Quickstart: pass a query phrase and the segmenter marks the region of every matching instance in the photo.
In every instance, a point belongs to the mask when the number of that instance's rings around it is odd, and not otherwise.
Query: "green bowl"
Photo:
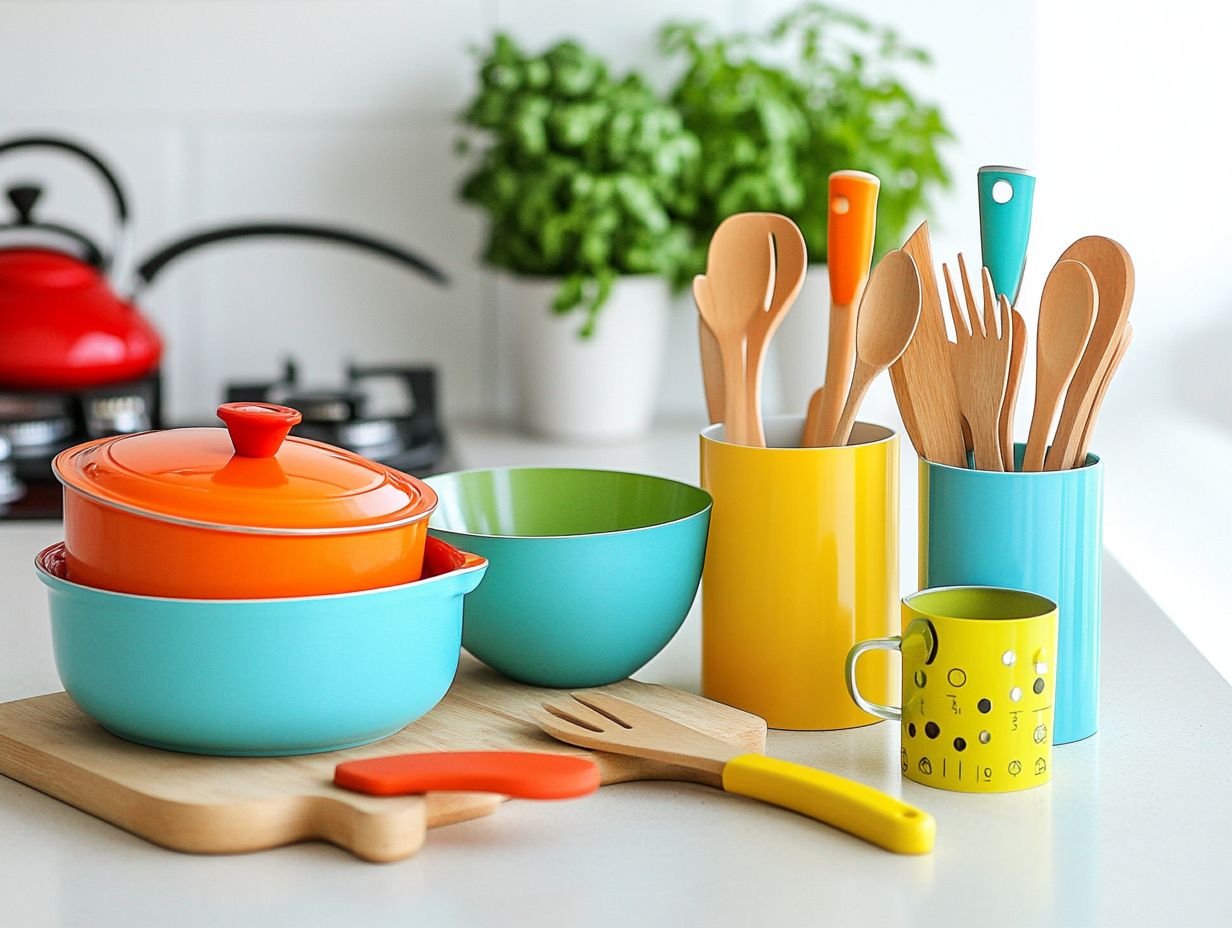
[[[664,478],[612,471],[529,467],[464,471],[427,479],[440,498],[430,523],[431,534],[489,560],[486,581],[464,602],[463,645],[475,656],[508,677],[536,685],[555,687],[593,687],[626,678],[652,659],[678,631],[694,601],[701,576],[712,501],[703,489]]]

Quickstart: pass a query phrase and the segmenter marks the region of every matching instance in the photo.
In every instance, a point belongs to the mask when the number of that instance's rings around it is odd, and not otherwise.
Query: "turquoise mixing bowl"
[[[703,565],[711,506],[710,495],[698,487],[655,476],[596,470],[524,467],[457,472],[426,479],[440,499],[430,523],[430,534],[489,559],[488,579],[465,603],[463,644],[473,655],[505,675],[527,683],[553,687],[588,687],[625,679],[655,656],[679,630],[695,599]]]
[[[64,687],[81,709],[114,734],[134,742],[182,752],[223,755],[284,755],[314,753],[356,746],[392,735],[436,706],[455,677],[460,651],[463,596],[478,586],[487,566],[482,558],[462,553],[437,540],[427,546],[423,579],[403,585],[342,594],[280,599],[242,600],[157,598],[95,589],[64,580],[64,544],[56,544],[37,555],[36,569],[49,594],[55,662]]]

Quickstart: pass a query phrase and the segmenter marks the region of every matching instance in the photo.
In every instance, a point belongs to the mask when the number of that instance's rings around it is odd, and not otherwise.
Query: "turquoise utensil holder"
[[[1058,603],[1058,636],[1054,744],[1070,743],[1092,736],[1098,729],[1101,593],[1103,464],[1092,454],[1083,468],[1050,472],[992,472],[956,468],[921,460],[919,464],[919,582],[921,588],[967,585],[995,586],[1030,591]],[[1024,446],[1017,444],[1016,459],[1021,462]]]

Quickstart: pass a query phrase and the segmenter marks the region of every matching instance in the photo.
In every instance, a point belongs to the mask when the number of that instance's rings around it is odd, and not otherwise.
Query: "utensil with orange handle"
[[[816,405],[817,415],[806,423],[804,441],[806,446],[821,447],[833,436],[846,401],[855,363],[855,340],[857,307],[869,272],[874,240],[877,198],[881,181],[876,176],[863,171],[843,170],[830,174],[828,197],[827,257],[831,300],[824,395]]]
[[[934,848],[935,823],[931,815],[871,787],[823,771],[753,753],[711,737],[623,699],[592,691],[572,693],[572,700],[530,711],[531,721],[552,738],[586,748],[650,759],[668,764],[664,775],[697,782],[802,813],[888,850],[904,854],[926,854]]]

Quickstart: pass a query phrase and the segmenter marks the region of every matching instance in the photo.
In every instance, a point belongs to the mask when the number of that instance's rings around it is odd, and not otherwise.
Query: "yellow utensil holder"
[[[701,483],[714,500],[702,585],[702,689],[706,697],[761,715],[772,728],[803,730],[843,729],[869,724],[878,720],[852,704],[843,678],[846,655],[858,641],[898,633],[899,451],[897,434],[882,426],[857,422],[847,447],[800,448],[804,417],[784,416],[765,420],[767,448],[726,443],[722,424],[701,432]],[[883,652],[860,662],[859,690],[881,703],[898,692],[898,667]]]

